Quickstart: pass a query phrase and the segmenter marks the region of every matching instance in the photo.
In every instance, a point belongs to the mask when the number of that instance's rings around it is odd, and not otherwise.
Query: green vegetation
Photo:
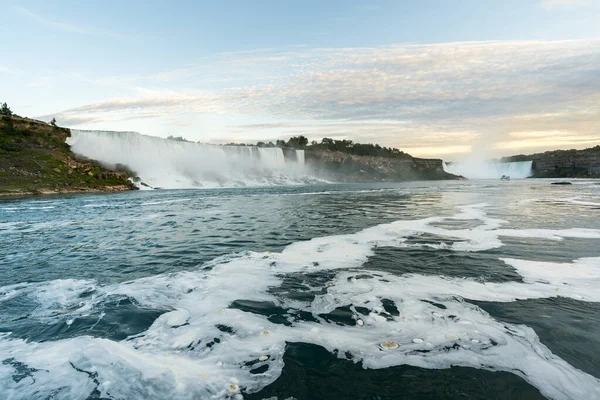
[[[298,137],[294,137],[290,138],[286,144],[286,147],[292,147],[290,148],[300,149],[306,147],[308,143],[308,139],[306,137],[302,136],[296,136]]]
[[[387,147],[383,147],[377,144],[368,144],[354,143],[350,140],[334,140],[330,138],[323,138],[320,144],[313,140],[311,145],[306,147],[306,150],[323,151],[338,151],[343,153],[361,156],[368,156],[392,158],[407,159],[413,158],[408,154],[403,152],[396,148]]]
[[[500,162],[510,162],[529,161],[539,159],[543,157],[571,157],[579,155],[596,156],[600,154],[600,145],[597,146],[580,150],[573,149],[569,150],[557,150],[549,151],[542,153],[536,153],[527,155],[523,154],[500,158]]]
[[[589,170],[585,168],[570,167],[566,167],[560,168],[561,167],[546,171],[534,171],[534,176],[532,177],[539,178],[586,178],[590,177]]]
[[[309,144],[309,141],[304,135],[292,137],[287,141],[282,140],[278,140],[274,143],[261,141],[256,143],[257,147],[271,148],[275,147],[284,148],[302,149],[308,151],[319,151],[338,152],[360,156],[366,156],[381,157],[401,159],[410,159],[413,157],[396,148],[388,147],[383,147],[377,144],[367,144],[355,143],[350,140],[336,140],[329,138],[323,138],[321,142],[313,141]],[[227,146],[253,146],[253,144],[237,143],[228,143]],[[182,140],[182,138],[169,137],[169,139],[176,140]]]
[[[62,192],[73,192],[134,189],[134,187],[127,179],[127,174],[108,170],[95,162],[87,160],[76,159],[65,142],[70,133],[68,129],[47,124],[43,122],[17,116],[13,114],[7,115],[3,110],[0,122],[0,195],[15,194],[13,195]],[[4,103],[1,108],[11,110]]]
[[[12,116],[12,112],[10,108],[8,106],[6,102],[0,106],[0,115],[7,117],[11,117]]]

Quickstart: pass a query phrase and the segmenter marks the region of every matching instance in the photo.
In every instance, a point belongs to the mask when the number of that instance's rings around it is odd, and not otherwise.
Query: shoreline
[[[10,197],[33,196],[45,196],[49,195],[72,194],[95,193],[112,193],[129,191],[133,191],[137,190],[124,185],[118,185],[116,186],[107,186],[101,189],[94,188],[82,189],[69,189],[65,190],[61,189],[57,190],[43,189],[33,191],[29,190],[19,191],[17,190],[9,192],[7,191],[0,191],[0,197]]]

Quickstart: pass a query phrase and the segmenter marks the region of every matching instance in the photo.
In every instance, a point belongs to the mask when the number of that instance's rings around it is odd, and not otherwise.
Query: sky
[[[55,117],[59,125],[80,129],[133,131],[156,136],[182,136],[190,140],[212,143],[272,141],[302,134],[319,142],[324,137],[396,147],[415,156],[459,160],[472,154],[499,156],[558,149],[585,148],[600,144],[600,0],[481,0],[357,1],[353,0],[253,1],[71,1],[0,1],[0,102],[7,102],[16,114],[48,121]]]

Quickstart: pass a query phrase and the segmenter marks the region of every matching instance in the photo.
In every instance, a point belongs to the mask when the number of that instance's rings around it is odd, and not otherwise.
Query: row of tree
[[[320,142],[314,141],[310,142],[304,135],[291,137],[287,142],[283,140],[277,140],[274,142],[266,142],[260,141],[255,144],[235,143],[228,143],[227,146],[255,146],[265,148],[289,148],[320,151],[337,151],[349,154],[364,156],[372,156],[394,158],[410,158],[411,156],[396,148],[388,147],[383,147],[377,144],[370,144],[355,143],[351,140],[336,140],[329,138],[323,138]],[[184,140],[186,139],[170,136],[169,139],[174,140]]]
[[[323,138],[320,143],[313,141],[306,149],[336,151],[363,156],[374,156],[394,158],[399,158],[410,157],[409,155],[396,148],[388,147],[383,147],[378,144],[370,144],[355,143],[351,140],[336,140],[329,138]]]

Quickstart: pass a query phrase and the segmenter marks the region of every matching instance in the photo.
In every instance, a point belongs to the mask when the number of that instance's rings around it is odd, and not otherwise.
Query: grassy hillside
[[[69,129],[57,127],[38,121],[14,116],[10,117],[3,116],[0,120],[0,195],[39,194],[130,190],[135,188],[127,179],[127,174],[120,172],[110,171],[94,161],[78,159],[72,154],[69,147],[65,142],[70,133]]]

